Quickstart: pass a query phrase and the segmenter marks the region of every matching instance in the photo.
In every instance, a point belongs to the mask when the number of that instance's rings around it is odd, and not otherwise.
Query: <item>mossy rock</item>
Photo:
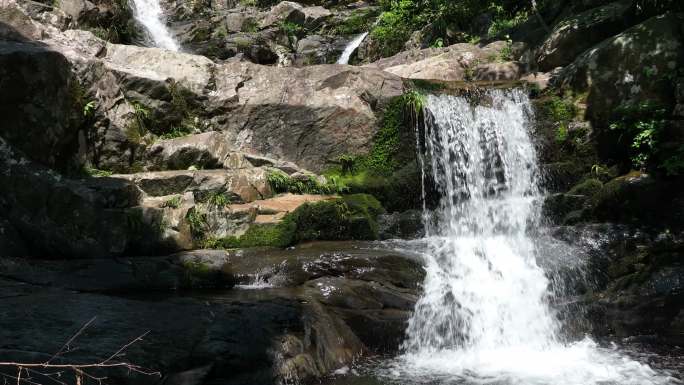
[[[205,247],[240,248],[265,246],[283,248],[299,242],[322,240],[374,240],[379,239],[379,227],[377,221],[377,217],[386,211],[375,197],[365,194],[352,194],[337,199],[308,203],[299,207],[293,212],[288,214],[281,222],[273,224],[253,224],[243,236],[218,239],[210,239],[205,242]]]
[[[205,246],[212,247],[220,247],[229,249],[236,248],[259,247],[259,246],[283,248],[295,243],[295,236],[297,229],[297,225],[291,216],[286,216],[281,223],[273,224],[253,224],[243,235],[238,237],[232,236],[217,240],[208,240]]]
[[[601,191],[603,187],[603,183],[599,180],[594,178],[589,178],[578,184],[573,187],[567,194],[574,195],[582,195],[590,198],[595,196]]]
[[[343,200],[352,211],[357,213],[361,213],[368,216],[376,217],[386,212],[382,205],[373,195],[365,194],[354,194],[343,196]]]
[[[558,193],[560,194],[552,194],[545,199],[543,206],[543,214],[555,223],[564,223],[569,214],[573,213],[573,219],[577,216],[577,212],[583,209],[587,200],[586,196],[580,195],[575,195]]]
[[[659,186],[649,175],[636,171],[630,173],[614,179],[605,184],[596,198],[595,214],[599,219],[625,221],[629,222],[634,221],[639,222],[643,220],[653,220],[648,216],[653,216],[656,212],[662,211],[661,190],[662,186]]]
[[[183,288],[209,288],[222,287],[229,284],[232,284],[231,276],[222,270],[214,268],[208,263],[200,261],[189,261],[183,261],[182,266],[185,272],[184,280],[181,283]]]

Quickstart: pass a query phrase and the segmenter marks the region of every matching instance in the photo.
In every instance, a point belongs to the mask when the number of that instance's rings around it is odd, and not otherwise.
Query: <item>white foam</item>
[[[448,383],[544,385],[659,385],[673,383],[674,379],[628,357],[617,350],[601,348],[589,338],[573,343],[563,342],[559,332],[562,327],[548,304],[553,294],[551,282],[537,263],[536,240],[529,235],[529,229],[540,226],[540,196],[536,151],[528,131],[531,110],[528,98],[522,91],[491,90],[480,96],[486,104],[473,106],[467,98],[452,96],[428,96],[425,110],[424,141],[426,150],[421,159],[425,182],[432,179],[441,197],[435,220],[425,211],[427,237],[425,250],[426,278],[423,287],[424,293],[417,303],[407,330],[407,338],[403,345],[404,354],[397,359],[384,374],[402,379],[402,383],[440,383],[446,379]]]

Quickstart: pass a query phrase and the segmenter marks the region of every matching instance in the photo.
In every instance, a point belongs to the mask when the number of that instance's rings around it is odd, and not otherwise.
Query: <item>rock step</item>
[[[146,172],[131,174],[116,174],[104,179],[116,179],[129,181],[139,188],[146,196],[157,197],[162,197],[174,195],[183,195],[188,192],[192,193],[196,202],[204,202],[218,195],[223,195],[223,199],[237,203],[250,202],[272,196],[272,192],[267,180],[267,170],[263,168],[251,168],[247,169],[188,170],[164,171]]]
[[[198,134],[194,134],[178,138],[158,140],[147,148],[144,157],[144,168],[149,171],[178,170],[186,170],[190,168],[203,169],[242,169],[258,167],[270,167],[278,169],[288,174],[305,171],[292,162],[284,161],[247,153],[238,150],[234,147],[228,134],[224,132],[211,131]]]

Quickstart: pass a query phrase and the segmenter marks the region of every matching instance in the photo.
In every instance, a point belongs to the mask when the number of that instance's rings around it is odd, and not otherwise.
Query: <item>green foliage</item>
[[[86,117],[91,117],[97,107],[97,105],[95,101],[90,101],[84,105],[83,108],[83,116]]]
[[[262,246],[284,248],[293,244],[294,242],[297,225],[292,216],[288,214],[280,223],[274,224],[253,224],[243,235],[239,237],[232,236],[221,239],[209,239],[204,246],[208,248],[224,248],[229,249],[236,248],[257,247]]]
[[[437,46],[470,41],[477,39],[477,31],[473,31],[473,20],[483,13],[488,13],[494,16],[494,22],[487,34],[491,37],[496,36],[522,23],[527,17],[527,13],[531,6],[531,2],[521,2],[509,0],[493,0],[486,2],[475,0],[380,0],[380,6],[383,11],[371,33],[372,38],[376,43],[381,56],[391,56],[401,50],[413,31],[420,30],[425,32],[428,36],[430,45]]]
[[[167,132],[160,135],[159,138],[164,140],[173,139],[186,136],[192,133],[192,131],[188,130],[187,127],[172,127],[170,131]]]
[[[349,174],[353,174],[355,169],[354,162],[355,160],[353,156],[349,155],[344,155],[339,158],[339,161],[342,174],[345,175]]]
[[[549,98],[547,102],[544,103],[545,112],[553,121],[557,125],[556,138],[557,142],[563,142],[567,140],[569,136],[568,133],[568,125],[573,120],[577,113],[577,109],[572,101],[568,97],[562,98],[554,95]]]
[[[162,203],[161,207],[164,208],[171,208],[175,209],[179,208],[182,202],[182,197],[180,196],[176,196],[170,199],[169,199],[163,203]]]
[[[241,30],[245,32],[254,33],[258,31],[259,29],[259,24],[255,19],[250,17],[250,18],[245,19],[241,27]]]
[[[88,167],[83,167],[82,172],[82,174],[87,176],[94,177],[108,177],[114,174],[112,173],[114,172],[107,170],[101,170],[96,168]]]
[[[279,170],[274,170],[267,175],[267,181],[274,192],[278,193],[287,192],[290,182],[290,177],[285,173]]]
[[[343,240],[348,239],[369,240],[378,239],[378,227],[376,219],[379,214],[384,213],[384,208],[374,197],[363,194],[356,194],[337,199],[328,200],[304,204],[288,215],[280,223],[270,224],[254,224],[240,237],[233,236],[221,239],[209,239],[204,243],[204,247],[211,248],[239,248],[265,246],[283,248],[299,242],[317,240]]]
[[[633,166],[640,169],[651,167],[662,169],[668,175],[680,175],[684,170],[684,146],[674,149],[670,149],[663,146],[666,139],[664,133],[666,122],[667,110],[662,106],[650,101],[646,101],[636,104],[626,104],[621,106],[615,111],[613,120],[610,125],[610,129],[620,134],[619,141],[623,143],[627,142],[630,146],[628,151]]]
[[[282,32],[287,36],[288,40],[289,46],[292,47],[296,44],[297,38],[301,36],[305,29],[300,25],[296,23],[288,21],[283,20],[279,22],[278,26],[281,32]]]
[[[491,39],[504,36],[508,32],[520,25],[528,19],[529,15],[527,9],[524,9],[512,15],[507,12],[503,7],[499,6],[495,8],[495,17],[487,32],[487,37]]]
[[[313,176],[305,179],[293,178],[279,170],[272,170],[267,176],[267,180],[272,190],[276,193],[283,193],[287,192],[295,194],[333,194],[342,193],[345,191],[339,187],[334,179],[327,180],[326,183],[321,183]]]
[[[197,240],[202,240],[205,235],[207,227],[207,217],[206,213],[202,212],[198,207],[194,207],[188,211],[186,215],[186,219],[190,228],[193,238]]]
[[[209,197],[207,201],[208,206],[212,208],[218,208],[220,209],[225,207],[229,205],[231,202],[230,198],[224,193],[212,193]]]
[[[502,49],[499,54],[498,59],[500,62],[504,62],[509,61],[513,59],[512,46],[512,41],[510,37],[506,36],[507,42],[506,40],[506,44]]]
[[[135,143],[140,143],[143,137],[147,134],[150,121],[150,110],[140,102],[136,101],[133,101],[128,104],[133,108],[134,120],[130,121],[125,128],[125,132],[129,140]]]
[[[348,35],[359,34],[364,32],[370,30],[375,19],[378,15],[377,11],[373,9],[370,10],[366,9],[360,9],[353,12],[349,17],[345,19],[339,24],[335,26],[331,32],[334,35]]]

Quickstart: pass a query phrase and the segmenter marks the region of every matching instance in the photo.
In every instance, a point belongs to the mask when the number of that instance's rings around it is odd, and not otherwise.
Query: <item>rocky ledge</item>
[[[248,249],[234,252],[201,250],[167,256],[96,260],[53,261],[18,259],[4,259],[0,265],[0,303],[4,310],[0,316],[1,354],[4,359],[29,362],[46,360],[82,326],[95,316],[95,321],[71,344],[72,350],[58,358],[60,362],[87,362],[110,355],[136,337],[149,331],[142,340],[129,347],[122,359],[161,374],[151,376],[123,371],[107,372],[112,384],[269,384],[311,380],[348,365],[361,356],[395,351],[400,343],[424,273],[417,256],[363,243],[338,242],[305,244],[289,250]]]

